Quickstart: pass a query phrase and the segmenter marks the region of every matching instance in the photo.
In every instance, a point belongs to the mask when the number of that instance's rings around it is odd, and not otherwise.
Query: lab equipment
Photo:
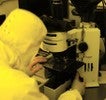
[[[78,7],[78,12],[84,19],[84,22],[86,19],[87,23],[83,22],[80,25],[80,27],[75,29],[74,27],[70,25],[71,23],[67,25],[65,28],[60,29],[61,30],[56,30],[59,28],[55,28],[55,27],[59,27],[57,23],[57,25],[54,23],[58,22],[58,19],[61,23],[61,21],[58,17],[54,17],[54,13],[52,17],[48,22],[48,20],[44,21],[45,25],[52,26],[53,28],[52,33],[50,30],[48,33],[43,42],[43,44],[42,48],[45,50],[49,51],[53,54],[53,58],[48,60],[48,61],[44,66],[50,69],[57,71],[66,71],[66,73],[70,73],[74,72],[79,69],[79,70],[84,78],[86,82],[86,86],[89,87],[99,86],[98,79],[99,58],[99,47],[100,31],[99,29],[95,27],[94,23],[91,23],[89,22],[90,18],[89,16],[90,14],[88,9],[86,9],[87,17],[89,18],[85,19],[85,15],[86,15],[84,10],[83,12],[83,7],[84,7],[88,8],[89,6],[88,4],[84,4],[85,3],[81,1],[81,2],[74,1],[73,4],[74,4],[77,10]],[[92,3],[94,3],[93,7],[91,8],[93,11],[96,5],[97,1],[93,2],[94,1],[86,1],[86,3],[88,3],[92,5]],[[81,9],[79,9],[80,3],[84,5]],[[70,23],[62,18],[63,19],[62,21],[65,22]],[[95,45],[95,48],[93,48],[93,45]],[[92,74],[94,77],[91,78]],[[58,0],[56,1],[60,1],[62,0]],[[62,25],[60,23],[58,24]],[[67,30],[64,29],[66,28],[67,29]],[[94,40],[93,41],[93,42],[90,41]],[[78,68],[82,67],[81,68],[81,69]],[[77,8],[76,6],[78,6]],[[61,11],[60,13],[62,13]],[[70,78],[70,75],[69,76]]]
[[[93,10],[94,12],[96,5],[102,0],[81,0],[79,1],[75,0],[71,0],[72,4],[75,6],[76,10],[79,14],[82,19],[82,21],[86,21],[89,23],[87,23],[76,29],[76,30],[80,32],[72,33],[74,28],[75,28],[73,24],[69,19],[68,21],[68,0],[48,0],[42,1],[45,3],[43,4],[41,0],[37,1],[33,1],[35,0],[30,1],[26,0],[27,1],[21,0],[19,0],[19,7],[22,8],[27,9],[38,15],[44,22],[48,30],[48,33],[44,41],[43,42],[43,49],[44,49],[52,53],[53,54],[53,58],[48,60],[48,64],[47,62],[44,66],[53,70],[54,71],[60,71],[60,72],[69,68],[67,72],[68,73],[74,72],[80,67],[84,65],[86,70],[86,66],[97,66],[98,68],[98,64],[94,64],[94,61],[80,61],[79,58],[85,59],[83,58],[86,57],[82,55],[84,54],[85,56],[85,52],[89,52],[89,57],[87,54],[88,59],[90,59],[90,57],[94,55],[96,58],[95,62],[98,63],[99,56],[99,43],[95,43],[98,44],[96,49],[94,51],[93,47],[91,51],[88,50],[92,47],[91,44],[92,43],[88,43],[93,35],[95,36],[92,38],[98,41],[99,35],[99,29],[92,27],[92,26],[89,22],[92,21],[91,15],[91,11],[93,14]],[[92,71],[93,69],[92,74],[95,68],[91,67]],[[94,54],[95,52],[98,56],[95,56]],[[80,51],[82,53],[77,53]],[[81,36],[79,35],[80,33],[81,35]],[[95,35],[98,34],[98,36]],[[88,38],[89,36],[89,40]],[[86,39],[87,37],[87,41]],[[92,52],[94,53],[91,53]],[[80,57],[81,56],[83,57]],[[88,64],[85,64],[86,63]],[[72,67],[69,67],[70,66]],[[97,71],[98,73],[98,70]]]
[[[75,72],[77,70],[79,71],[81,76],[85,78],[84,79],[86,82],[86,87],[90,87],[99,86],[98,79],[99,58],[99,47],[100,31],[99,29],[94,27],[90,27],[90,24],[87,23],[87,25],[84,24],[84,29],[82,28],[77,29],[73,29],[67,32],[60,32],[48,33],[44,41],[43,42],[43,49],[49,51],[53,54],[53,57],[51,59],[50,58],[46,64],[44,64],[45,67],[54,70],[63,72],[61,71],[65,70],[64,71],[66,70],[68,74],[69,73]],[[48,34],[52,34],[53,36],[51,37],[50,38]],[[93,47],[94,45],[95,47],[95,48]],[[70,78],[70,75],[69,76]]]
[[[101,1],[103,0],[70,0],[75,7],[77,12],[78,12],[82,20],[82,21],[87,22],[95,21],[94,20],[95,15],[93,14],[95,14],[95,10],[97,6],[97,4]]]
[[[98,3],[103,0],[70,0],[75,7],[77,11],[81,18],[81,22],[79,27],[76,28],[72,21],[71,22],[68,18],[68,9],[69,3],[68,5],[69,0],[58,0],[42,1],[46,4],[39,6],[34,6],[38,3],[36,2],[33,3],[33,7],[37,7],[34,9],[32,9],[32,6],[28,4],[31,4],[31,0],[30,3],[27,2],[27,6],[23,6],[22,1],[24,0],[19,0],[20,4],[20,8],[24,8],[29,10],[33,12],[39,16],[42,19],[48,30],[48,34],[47,35],[42,43],[41,49],[48,52],[52,54],[52,55],[44,65],[45,69],[51,73],[52,73],[51,77],[48,78],[50,78],[49,85],[57,88],[61,86],[61,84],[64,84],[64,82],[70,79],[72,83],[74,77],[77,70],[84,79],[86,83],[86,87],[92,87],[99,86],[98,78],[99,68],[99,47],[100,31],[99,29],[95,27],[94,23],[91,23],[91,21],[94,21],[94,12]],[[40,5],[40,0],[39,1],[39,5]],[[39,9],[38,11],[36,10]]]

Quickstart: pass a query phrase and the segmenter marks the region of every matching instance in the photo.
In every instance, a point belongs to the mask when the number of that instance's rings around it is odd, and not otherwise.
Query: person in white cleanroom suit
[[[40,45],[47,32],[47,30],[45,26],[41,20],[34,14],[26,10],[20,9],[17,8],[10,13],[4,22],[0,27],[0,100],[49,100],[49,98],[44,95],[44,94],[40,92],[36,81],[33,78],[29,77],[42,68],[42,65],[38,64],[39,62],[43,62],[47,61],[46,58],[42,57],[34,57],[37,53]],[[81,94],[84,88],[84,83],[79,81],[76,77],[75,79],[72,87],[73,88],[60,95],[59,100],[82,100]],[[35,68],[33,68],[33,65],[35,65]],[[77,86],[76,84],[77,82]]]

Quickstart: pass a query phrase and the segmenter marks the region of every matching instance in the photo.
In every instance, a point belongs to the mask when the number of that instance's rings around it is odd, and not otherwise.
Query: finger
[[[41,64],[36,64],[36,66],[33,66],[35,67],[31,69],[31,71],[33,74],[37,72],[41,69],[43,68]]]
[[[48,60],[44,57],[35,57],[31,63],[29,65],[30,70],[32,67],[38,63],[45,62]]]
[[[36,57],[32,60],[36,63],[41,62],[46,62],[48,60],[44,57],[40,56]]]

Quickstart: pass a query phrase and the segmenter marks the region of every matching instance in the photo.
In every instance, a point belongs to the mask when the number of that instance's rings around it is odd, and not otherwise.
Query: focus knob
[[[88,47],[88,44],[86,42],[82,42],[78,45],[78,49],[82,52],[83,52],[87,51]]]

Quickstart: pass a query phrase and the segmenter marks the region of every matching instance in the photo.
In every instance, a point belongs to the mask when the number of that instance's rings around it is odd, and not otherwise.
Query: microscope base
[[[66,91],[66,89],[70,86],[71,82],[71,80],[70,80],[66,81],[66,82],[55,89],[48,87],[50,86],[44,85],[44,94],[48,97],[49,97],[50,100],[57,100],[60,95],[61,94]]]

